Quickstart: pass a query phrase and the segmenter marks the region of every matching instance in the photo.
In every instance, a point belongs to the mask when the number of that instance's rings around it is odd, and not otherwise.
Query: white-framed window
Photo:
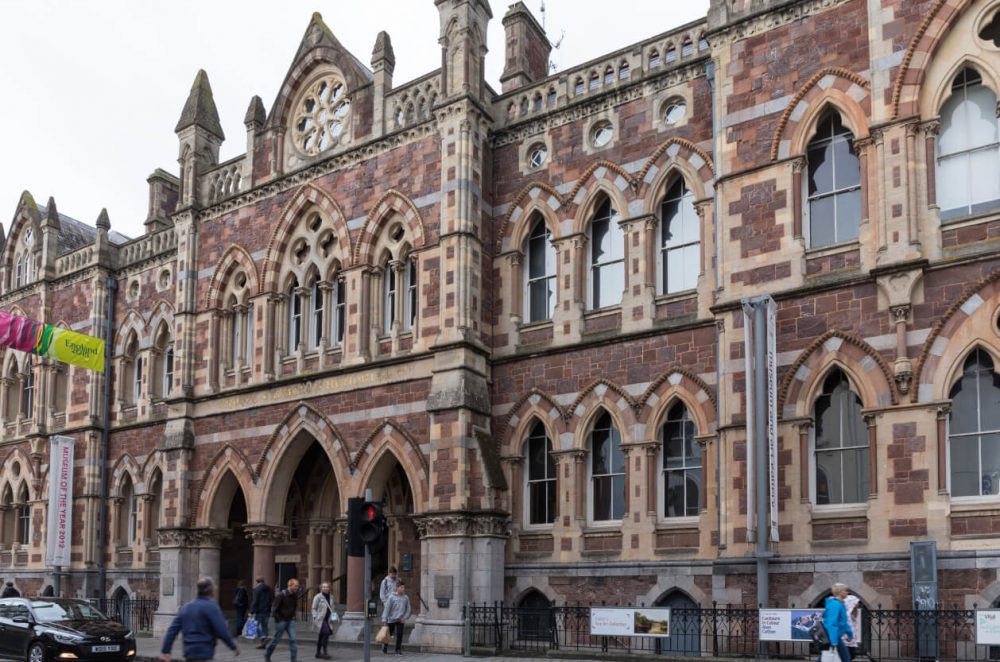
[[[867,427],[863,418],[861,400],[853,390],[845,374],[839,370],[834,370],[825,378],[822,391],[814,406],[813,444],[814,448],[814,496],[816,505],[831,505],[863,503],[867,500],[870,489],[869,449]]]
[[[700,271],[700,221],[693,203],[694,197],[682,178],[678,178],[670,188],[661,206],[660,233],[661,293],[670,293],[679,292],[695,288]]]
[[[28,503],[29,499],[27,489],[22,486],[17,510],[19,541],[23,544],[28,544],[32,541],[30,537],[31,531],[31,507]]]
[[[526,245],[526,287],[527,293],[525,314],[529,323],[551,319],[554,313],[556,294],[556,256],[549,230],[543,218],[539,217],[534,220]]]
[[[16,261],[15,271],[14,288],[20,288],[22,285],[22,271],[23,267],[22,258],[18,257]]]
[[[936,180],[937,200],[942,220],[978,213],[1000,206],[1000,135],[996,113],[997,95],[983,84],[980,74],[967,67],[957,75],[952,84],[952,93],[941,109],[939,134],[937,142],[937,171]]]
[[[240,314],[236,308],[234,299],[230,307],[231,314],[230,319],[230,367],[235,368],[238,364],[240,354],[243,344],[243,326],[241,322]]]
[[[404,321],[403,328],[407,330],[413,329],[416,325],[418,306],[418,268],[416,256],[410,256],[406,263],[405,280],[405,286],[406,296],[404,308]]]
[[[608,412],[604,412],[597,418],[590,436],[590,465],[591,519],[596,522],[621,520],[624,516],[625,508],[625,458],[621,448],[621,436]]]
[[[244,354],[245,363],[248,367],[253,365],[254,345],[254,326],[255,322],[254,318],[255,312],[255,308],[253,303],[249,303],[246,308],[245,327],[245,356]]]
[[[700,499],[703,476],[701,447],[695,440],[695,426],[684,403],[678,402],[671,407],[665,423],[661,429],[662,478],[663,490],[663,515],[668,518],[677,517],[698,516],[701,506]]]
[[[590,260],[590,277],[589,281],[590,299],[590,308],[596,309],[621,304],[624,288],[624,234],[619,224],[619,213],[612,207],[610,199],[605,199],[599,206],[589,226]]]
[[[22,405],[22,414],[25,419],[31,419],[33,415],[33,403],[35,392],[35,385],[33,367],[29,359],[26,365],[26,371],[23,390]]]
[[[137,501],[133,484],[129,475],[125,475],[120,493],[121,500],[119,510],[118,533],[118,543],[121,545],[130,545],[135,542],[136,530],[136,519]]]
[[[552,454],[552,445],[543,424],[536,420],[532,425],[525,448],[526,462],[526,477],[527,497],[525,505],[527,525],[542,525],[554,523],[556,514],[556,467]]]
[[[132,400],[133,404],[138,402],[142,395],[143,383],[143,358],[137,355],[134,360],[134,374]]]
[[[338,346],[342,344],[344,340],[346,327],[346,285],[344,277],[337,277],[333,292],[334,298],[332,303],[333,313],[332,327],[333,331],[333,344]]]
[[[312,284],[310,300],[310,324],[308,348],[315,351],[320,345],[323,332],[323,325],[325,313],[325,293],[321,287],[318,278]]]
[[[1000,377],[996,373],[993,359],[986,351],[977,348],[966,359],[961,377],[951,390],[950,395],[952,402],[949,418],[950,492],[953,497],[986,496],[1000,495],[1000,409],[997,405],[1000,400]]]
[[[820,247],[857,239],[862,214],[861,203],[860,162],[854,148],[852,132],[843,125],[839,113],[830,112],[822,118],[817,126],[816,135],[807,147],[808,176],[806,181],[809,219],[809,246]]]
[[[174,352],[173,345],[169,344],[163,354],[163,379],[161,387],[161,393],[163,397],[168,396],[172,388],[174,373]]]
[[[383,330],[386,334],[390,333],[393,325],[396,320],[396,302],[399,295],[397,274],[392,261],[386,263],[383,271],[384,307],[384,313],[383,317],[384,325]]]
[[[26,285],[31,283],[33,279],[32,278],[32,256],[30,252],[25,255],[24,262],[24,282]]]
[[[298,285],[297,281],[293,281],[288,291],[289,332],[288,335],[289,345],[288,349],[291,354],[298,350],[299,345],[302,340],[302,328],[303,304],[301,295],[298,291]]]
[[[349,118],[352,102],[345,96],[346,86],[337,76],[326,76],[312,82],[294,111],[292,124],[295,146],[304,154],[312,156],[341,143],[350,123]]]

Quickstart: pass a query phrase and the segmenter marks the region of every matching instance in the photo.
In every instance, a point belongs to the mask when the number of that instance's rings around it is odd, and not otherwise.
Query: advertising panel
[[[811,641],[809,631],[816,622],[822,621],[824,608],[812,608],[810,609],[759,609],[759,638],[763,641]]]
[[[623,608],[603,608],[591,607],[590,612],[590,635],[665,637],[670,636],[670,608],[660,608],[631,607]]]

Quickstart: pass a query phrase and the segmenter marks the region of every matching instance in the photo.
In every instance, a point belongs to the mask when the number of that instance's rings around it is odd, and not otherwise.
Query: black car
[[[134,633],[119,623],[112,620],[83,600],[51,598],[0,598],[0,657],[31,662],[58,662],[76,660],[93,660],[103,662],[125,661],[133,659],[136,653]]]

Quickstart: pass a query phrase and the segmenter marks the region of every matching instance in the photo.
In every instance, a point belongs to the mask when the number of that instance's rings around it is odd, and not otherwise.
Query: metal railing
[[[468,605],[464,611],[472,648],[496,651],[528,651],[544,654],[550,650],[613,653],[640,653],[678,656],[755,657],[761,652],[758,637],[758,608],[714,605],[708,608],[672,608],[670,614],[670,636],[664,638],[590,635],[590,606],[571,605],[532,609],[495,604]],[[863,611],[859,654],[866,655],[875,662],[907,661],[929,659],[956,661],[1000,660],[1000,646],[977,645],[975,639],[975,609],[902,610],[880,608]],[[819,651],[810,640],[764,643],[768,658],[816,659]]]
[[[132,598],[94,598],[89,601],[98,609],[112,619],[128,627],[135,632],[153,632],[153,618],[158,606],[158,599]]]

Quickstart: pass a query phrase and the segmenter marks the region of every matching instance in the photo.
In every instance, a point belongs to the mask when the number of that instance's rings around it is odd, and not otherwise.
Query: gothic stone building
[[[361,562],[344,551],[346,501],[369,490],[386,504],[391,526],[375,571],[398,565],[419,613],[413,639],[432,649],[458,649],[462,603],[489,600],[667,604],[752,603],[757,595],[746,518],[745,354],[741,298],[768,293],[777,300],[778,426],[777,476],[780,542],[772,544],[770,596],[779,605],[812,603],[836,580],[847,581],[868,605],[910,603],[909,542],[936,539],[940,602],[968,606],[997,601],[1000,530],[1000,226],[1000,1],[989,0],[713,0],[707,17],[551,75],[546,34],[521,2],[504,14],[505,64],[499,92],[484,82],[485,35],[493,13],[486,0],[435,0],[442,67],[408,83],[393,81],[394,55],[388,34],[378,34],[368,68],[346,50],[316,14],[268,110],[255,95],[245,115],[247,153],[220,164],[221,129],[207,76],[199,71],[178,123],[179,168],[152,172],[144,234],[132,240],[112,232],[104,213],[91,228],[24,194],[7,231],[0,270],[3,308],[100,336],[110,311],[113,331],[107,494],[102,494],[103,376],[7,351],[1,358],[0,576],[32,594],[55,581],[44,563],[48,434],[76,438],[72,565],[63,569],[62,593],[156,596],[159,626],[191,595],[198,574],[220,577],[224,605],[238,579],[300,577],[311,590],[329,578],[352,614],[361,610]],[[107,497],[107,546],[98,549],[99,503]]]

